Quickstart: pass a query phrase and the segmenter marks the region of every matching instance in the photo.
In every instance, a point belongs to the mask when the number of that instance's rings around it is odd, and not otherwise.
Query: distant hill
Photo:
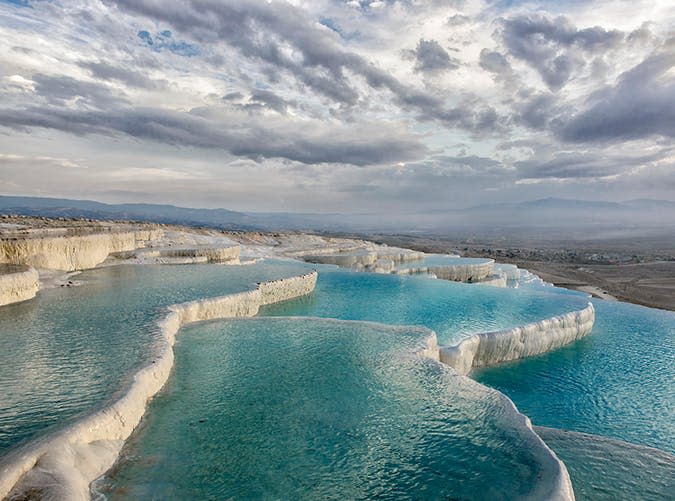
[[[545,239],[559,239],[568,236],[576,238],[614,238],[618,235],[629,236],[675,234],[675,202],[643,199],[620,202],[591,201],[550,198],[513,203],[484,204],[464,209],[444,210],[397,214],[325,214],[272,212],[266,213],[240,212],[224,209],[200,209],[152,204],[107,204],[93,201],[30,197],[0,196],[0,213],[57,217],[145,221],[238,230],[293,230],[343,232],[386,232],[439,234],[506,236],[528,236]]]
[[[201,209],[185,208],[168,205],[144,204],[108,204],[86,200],[77,200],[50,198],[26,197],[0,196],[0,212],[27,215],[54,217],[83,218],[102,220],[123,220],[146,221],[169,224],[179,224],[196,225],[220,228],[251,229],[256,226],[249,221],[248,216],[242,213],[223,209]]]
[[[36,197],[0,196],[0,214],[10,214],[51,217],[80,218],[99,220],[124,220],[207,227],[234,230],[310,230],[323,229],[328,225],[332,231],[349,230],[352,226],[343,222],[344,216],[337,214],[264,213],[246,213],[223,209],[205,209],[180,207],[164,204],[108,204],[94,201]]]

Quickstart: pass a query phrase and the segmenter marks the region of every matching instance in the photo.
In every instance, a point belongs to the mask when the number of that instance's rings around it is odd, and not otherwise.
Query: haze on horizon
[[[675,3],[666,0],[533,2],[457,0],[401,1],[275,0],[220,2],[213,0],[0,0],[0,194],[94,199],[105,202],[145,202],[251,211],[326,212],[419,212],[552,197],[615,201],[639,198],[675,200]]]

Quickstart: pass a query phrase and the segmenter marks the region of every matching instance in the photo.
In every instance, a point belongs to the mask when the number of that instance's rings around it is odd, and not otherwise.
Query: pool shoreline
[[[259,283],[256,289],[222,296],[168,306],[168,314],[159,321],[163,342],[151,364],[143,368],[134,375],[132,384],[121,398],[109,406],[76,422],[51,436],[41,437],[11,452],[0,460],[0,499],[29,490],[51,488],[56,490],[50,494],[56,499],[89,499],[89,484],[108,470],[116,459],[125,441],[140,422],[150,398],[159,392],[169,378],[173,364],[173,346],[176,334],[182,325],[212,319],[255,315],[261,305],[282,301],[310,293],[316,284],[317,271],[298,276]],[[53,483],[45,488],[45,467],[53,469],[47,473]],[[37,478],[32,480],[31,473]]]

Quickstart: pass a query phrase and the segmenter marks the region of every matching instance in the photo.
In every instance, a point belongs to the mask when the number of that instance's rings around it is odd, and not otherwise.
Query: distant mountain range
[[[107,204],[94,201],[50,198],[0,196],[0,212],[22,215],[75,218],[84,218],[100,220],[108,220],[115,219],[120,220],[149,221],[170,224],[183,224],[247,229],[251,226],[246,220],[246,214],[224,209],[198,209],[177,207],[172,205],[144,204]]]
[[[670,201],[641,199],[622,202],[606,202],[550,198],[514,203],[485,204],[464,209],[431,211],[401,214],[360,214],[262,213],[240,212],[224,209],[200,209],[152,204],[107,204],[94,201],[30,197],[0,196],[0,213],[54,217],[85,218],[100,220],[133,220],[239,230],[295,230],[345,232],[398,232],[440,234],[478,231],[494,233],[522,232],[527,230],[540,236],[561,230],[582,234],[592,229],[596,232],[612,232],[628,230],[639,233],[665,231],[675,228],[675,202]]]

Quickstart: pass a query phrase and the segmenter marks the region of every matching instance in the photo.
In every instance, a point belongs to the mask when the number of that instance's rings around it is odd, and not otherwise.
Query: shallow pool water
[[[662,451],[599,436],[540,427],[536,427],[536,431],[565,463],[573,483],[576,501],[658,501],[671,500],[675,491],[675,457]]]
[[[271,260],[251,265],[121,266],[87,271],[75,277],[83,285],[42,291],[35,300],[0,308],[0,454],[104,405],[123,389],[134,372],[150,360],[157,337],[156,323],[170,304],[250,289],[258,282],[320,269],[316,290],[306,297],[262,308],[258,319],[221,321],[190,326],[179,333],[175,369],[167,386],[153,401],[144,422],[125,449],[122,462],[94,487],[113,499],[277,499],[281,498],[494,499],[542,498],[540,489],[550,487],[551,460],[541,442],[517,419],[507,398],[416,354],[430,331],[436,331],[440,344],[453,344],[474,333],[513,327],[585,307],[589,299],[584,294],[551,287],[524,277],[516,290],[457,283],[420,276],[360,273],[325,265]],[[675,452],[675,313],[595,300],[596,324],[591,336],[552,353],[474,373],[478,381],[502,391],[537,425],[585,432],[594,436],[543,429],[542,434],[567,463],[580,499],[657,499],[672,486],[667,481],[651,483],[641,468],[667,475],[674,470],[668,454],[652,456],[642,447],[596,437],[600,435]],[[622,468],[624,482],[610,480]]]
[[[455,374],[450,368],[412,354],[423,346],[429,331],[320,319],[259,318],[197,324],[182,330],[177,346],[174,378],[151,404],[146,421],[123,452],[123,459],[95,488],[111,499],[451,499],[456,500],[542,498],[556,466],[538,438],[517,419],[512,405],[500,395]]]
[[[567,465],[578,499],[599,500],[672,499],[675,486],[675,420],[675,313],[623,303],[593,300],[596,310],[596,321],[591,335],[568,346],[547,354],[478,371],[473,375],[477,381],[499,390],[511,398],[522,412],[530,417],[535,425],[550,427],[542,432],[542,437]],[[660,453],[634,444],[654,447],[666,452]],[[588,433],[564,433],[549,428]]]
[[[593,300],[596,311],[596,321],[591,335],[561,349],[536,357],[474,372],[475,379],[504,393],[514,401],[520,410],[531,418],[534,424],[600,435],[658,448],[675,454],[675,312],[652,309],[625,303]]]
[[[261,309],[260,315],[269,316],[288,315],[330,317],[348,320],[365,320],[397,325],[415,325],[427,327],[437,332],[440,344],[452,344],[473,333],[508,328],[575,310],[584,308],[588,301],[586,295],[558,293],[559,289],[505,289],[433,279],[426,276],[404,276],[355,272],[323,266],[320,271],[315,292],[310,296],[290,302],[267,306]]]
[[[0,308],[0,456],[12,447],[55,426],[64,424],[81,415],[86,414],[113,398],[115,392],[121,390],[133,372],[148,361],[152,355],[156,331],[155,321],[163,312],[163,307],[178,302],[219,295],[255,287],[255,282],[292,275],[308,268],[306,264],[289,261],[268,261],[248,266],[202,265],[168,266],[150,265],[139,266],[127,265],[96,269],[81,273],[75,278],[83,285],[43,290],[32,300]]]

